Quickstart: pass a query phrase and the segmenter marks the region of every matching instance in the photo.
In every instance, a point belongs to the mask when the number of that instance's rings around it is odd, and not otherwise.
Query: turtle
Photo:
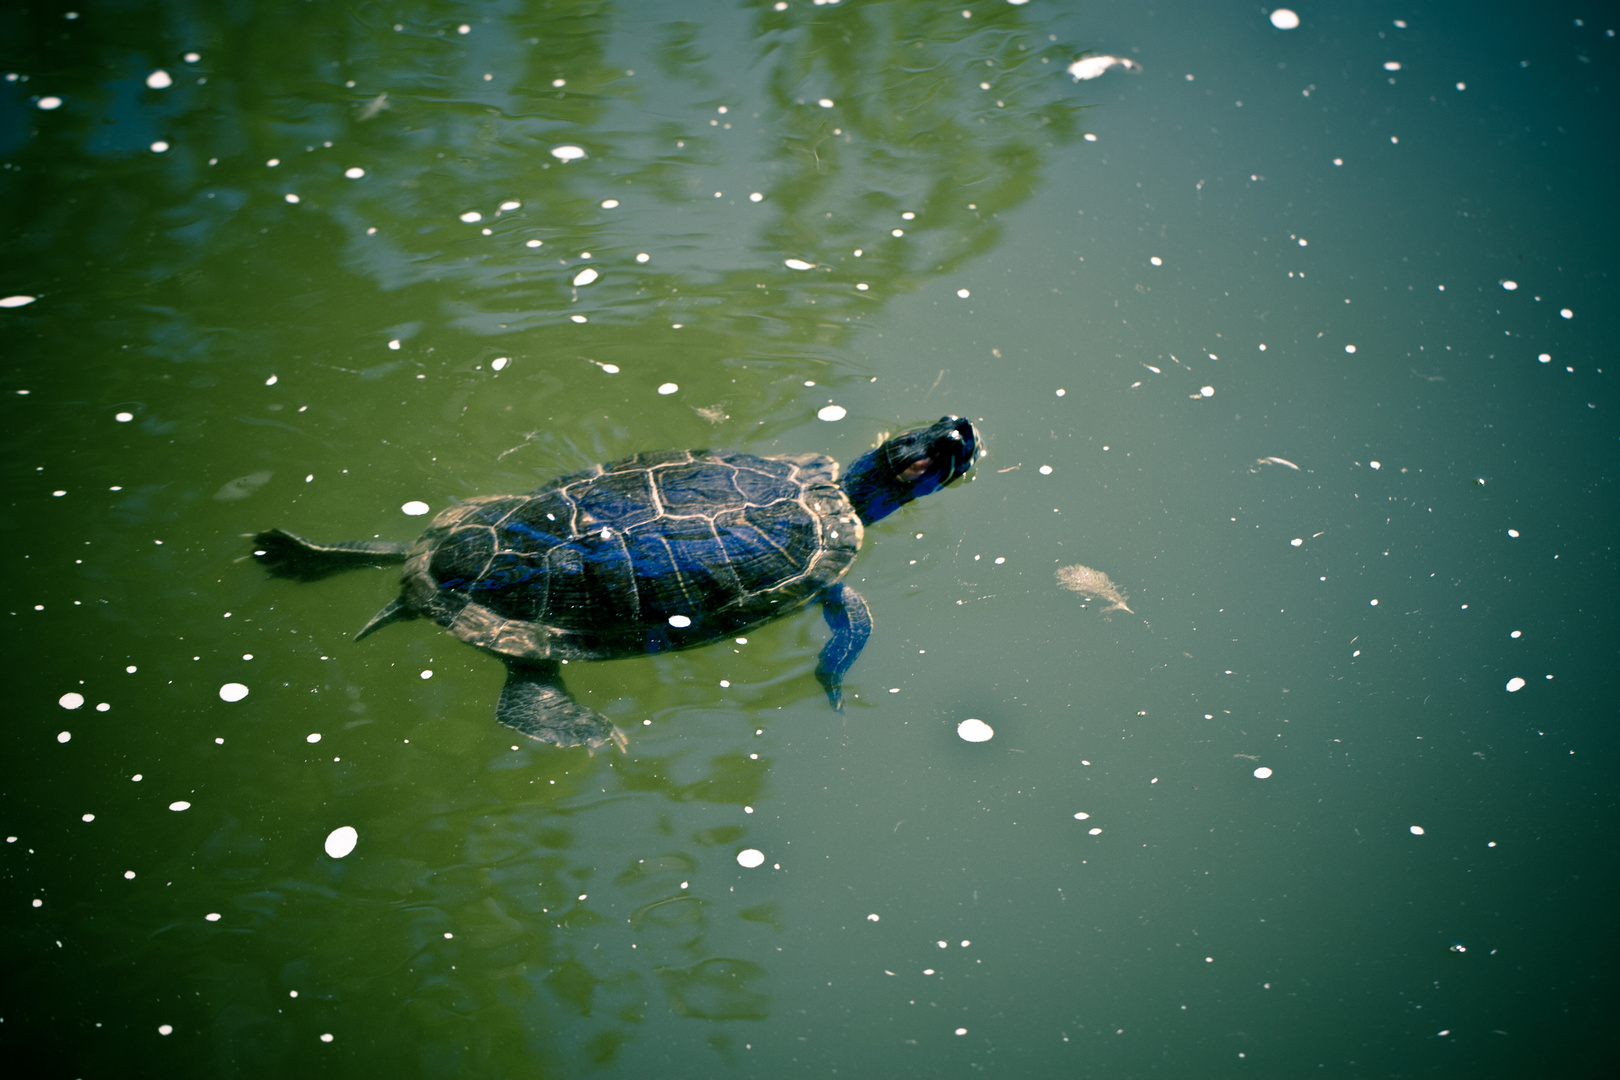
[[[252,557],[273,576],[307,582],[352,569],[403,564],[399,593],[358,632],[357,641],[392,623],[425,617],[507,665],[495,718],[532,739],[559,747],[626,748],[628,739],[608,718],[571,697],[561,678],[561,664],[688,649],[718,642],[817,601],[832,632],[814,671],[833,709],[843,712],[842,680],[870,635],[873,622],[866,602],[842,581],[862,543],[865,527],[968,473],[983,448],[972,422],[950,414],[934,423],[901,431],[857,459],[840,478],[840,464],[825,454],[758,455],[707,449],[642,452],[557,478],[526,494],[475,496],[438,514],[415,542],[361,541],[322,544],[279,528],[252,534]]]

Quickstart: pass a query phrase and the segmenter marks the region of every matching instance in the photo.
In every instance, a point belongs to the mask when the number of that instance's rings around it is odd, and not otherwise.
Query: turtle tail
[[[332,544],[319,544],[282,529],[276,528],[252,535],[254,558],[274,576],[304,581],[312,581],[352,569],[375,568],[402,563],[409,553],[412,544],[383,541],[355,541]]]
[[[407,606],[402,599],[397,597],[372,617],[356,636],[355,641],[360,640],[391,623],[409,621],[418,617],[418,613]]]

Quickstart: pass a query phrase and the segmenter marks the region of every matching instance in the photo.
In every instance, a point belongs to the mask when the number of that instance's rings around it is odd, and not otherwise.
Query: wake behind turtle
[[[842,681],[871,632],[871,615],[862,597],[841,582],[863,541],[864,527],[969,472],[979,451],[977,432],[967,419],[947,415],[934,424],[902,432],[856,460],[842,479],[837,461],[821,454],[763,456],[706,450],[645,452],[559,478],[527,494],[477,497],[440,513],[415,543],[375,541],[318,544],[278,528],[256,534],[254,556],[273,575],[307,582],[350,569],[404,563],[400,594],[366,624],[357,640],[392,622],[426,617],[506,664],[508,676],[497,706],[497,720],[539,741],[566,747],[626,746],[626,736],[604,716],[573,699],[562,682],[560,662],[608,659],[691,648],[719,641],[818,601],[833,634],[820,653],[816,675],[834,708],[842,711]]]

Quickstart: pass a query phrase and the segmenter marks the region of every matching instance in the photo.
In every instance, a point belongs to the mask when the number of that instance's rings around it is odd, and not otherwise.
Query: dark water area
[[[1616,1068],[1617,527],[1615,117],[1620,21],[1612,5],[1302,3],[1296,28],[1268,7],[1230,3],[574,2],[281,3],[14,5],[0,12],[0,404],[4,621],[13,692],[0,738],[0,1050],[28,1076],[1338,1076],[1577,1077]],[[244,535],[277,526],[320,539],[410,541],[441,511],[637,452],[679,446],[857,459],[887,433],[946,414],[970,417],[988,449],[971,478],[870,526],[850,574],[876,624],[834,713],[813,674],[828,627],[812,607],[706,648],[570,666],[567,685],[629,735],[625,752],[544,747],[495,722],[502,665],[423,620],[352,638],[399,587],[385,568],[300,584],[266,576]]]

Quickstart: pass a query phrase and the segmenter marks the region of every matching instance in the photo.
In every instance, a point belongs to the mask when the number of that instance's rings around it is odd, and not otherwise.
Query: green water
[[[1616,581],[1615,254],[1614,11],[1557,4],[1301,4],[1299,29],[1275,30],[1261,7],[1231,3],[710,3],[112,4],[0,13],[0,295],[36,298],[1,310],[9,713],[3,732],[0,1047],[31,1076],[1592,1076],[1614,1067]],[[410,539],[427,521],[400,508],[522,490],[585,464],[664,446],[857,456],[883,431],[950,412],[972,417],[990,449],[973,479],[874,526],[851,576],[877,621],[837,716],[811,675],[826,628],[813,610],[702,651],[568,668],[574,692],[631,733],[626,755],[528,747],[492,719],[501,666],[421,621],[350,640],[395,588],[383,570],[303,585],[265,579],[241,534],[276,525],[324,539]],[[1097,567],[1129,593],[1130,615],[1058,587],[1056,569]],[[1078,83],[1063,70],[1088,48],[1139,63]],[[322,848],[340,825],[359,834],[342,860]],[[967,717],[995,728],[985,744],[957,738]]]

